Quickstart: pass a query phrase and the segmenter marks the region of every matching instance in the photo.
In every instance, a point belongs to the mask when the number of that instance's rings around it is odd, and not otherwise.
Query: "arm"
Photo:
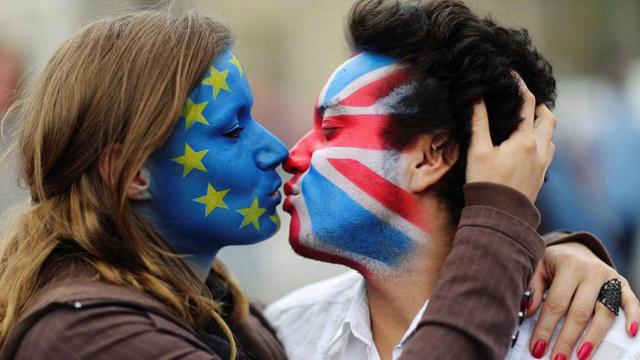
[[[486,183],[474,183],[465,185],[465,199],[466,203],[453,244],[452,251],[445,262],[424,316],[402,355],[401,360],[422,359],[429,353],[429,359],[455,358],[460,359],[492,359],[503,358],[507,351],[511,335],[517,321],[523,293],[544,250],[543,239],[534,231],[539,221],[539,214],[533,205],[524,195],[508,187]]]
[[[403,360],[425,358],[425,353],[432,359],[448,358],[465,359],[502,359],[507,352],[511,332],[515,326],[522,296],[544,251],[544,242],[535,230],[539,222],[539,214],[533,204],[542,185],[545,173],[556,149],[551,140],[557,120],[543,104],[536,107],[535,99],[519,76],[514,73],[519,82],[520,90],[524,100],[520,115],[523,120],[518,129],[498,146],[494,146],[490,132],[487,110],[482,99],[475,102],[471,126],[472,137],[467,156],[465,204],[450,254],[443,266],[427,310],[413,338],[403,354]],[[492,186],[492,190],[480,191],[483,186]]]
[[[564,244],[570,242],[576,242],[585,246],[601,260],[608,265],[615,268],[612,260],[604,245],[591,233],[581,231],[577,232],[561,231],[554,231],[544,235],[543,238],[547,247],[555,245]]]
[[[219,356],[207,351],[192,337],[165,319],[141,311],[119,306],[102,306],[91,308],[84,308],[80,310],[65,307],[52,310],[44,316],[26,333],[15,355],[15,360],[28,359],[130,359],[156,359],[167,360],[171,359],[192,360],[222,360]]]

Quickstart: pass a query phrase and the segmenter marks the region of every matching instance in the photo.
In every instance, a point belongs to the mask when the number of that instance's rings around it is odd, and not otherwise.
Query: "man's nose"
[[[285,145],[277,138],[272,134],[263,128],[265,133],[263,137],[263,142],[255,154],[255,159],[256,163],[261,170],[266,170],[275,168],[281,164],[287,159],[288,151]]]
[[[310,165],[310,161],[313,150],[312,145],[312,133],[310,132],[297,142],[291,150],[287,159],[283,165],[284,170],[292,174],[300,173],[304,172],[308,169]]]

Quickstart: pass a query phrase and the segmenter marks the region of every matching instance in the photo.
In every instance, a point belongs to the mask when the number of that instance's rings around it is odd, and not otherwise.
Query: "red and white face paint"
[[[408,167],[407,154],[386,147],[383,133],[395,113],[408,111],[398,107],[398,100],[412,90],[407,72],[391,58],[369,53],[362,53],[348,60],[335,71],[323,89],[317,101],[313,129],[300,140],[291,151],[284,168],[295,175],[285,186],[285,210],[292,214],[290,241],[294,249],[301,255],[323,261],[339,263],[352,267],[364,274],[384,272],[396,268],[429,233],[425,214],[416,196],[409,191],[405,180]]]

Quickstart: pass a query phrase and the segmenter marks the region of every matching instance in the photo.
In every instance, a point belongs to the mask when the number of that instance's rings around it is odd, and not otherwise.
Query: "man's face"
[[[293,147],[284,169],[295,175],[285,186],[286,199],[284,209],[292,215],[290,242],[298,254],[324,261],[345,264],[363,273],[378,272],[397,266],[414,247],[417,240],[425,236],[426,226],[417,197],[407,190],[408,159],[405,153],[390,149],[385,144],[383,132],[391,120],[390,112],[399,111],[396,100],[410,89],[407,73],[390,58],[369,53],[362,53],[342,64],[330,78],[318,97],[312,129]]]
[[[198,254],[216,251],[223,246],[253,243],[267,238],[274,234],[280,225],[276,209],[282,197],[278,191],[282,181],[274,169],[284,161],[288,153],[283,144],[256,121],[251,114],[253,100],[251,90],[242,67],[235,56],[227,50],[212,62],[200,83],[189,95],[179,122],[167,142],[152,155],[146,166],[150,174],[151,207],[154,216],[177,252],[185,254]]]

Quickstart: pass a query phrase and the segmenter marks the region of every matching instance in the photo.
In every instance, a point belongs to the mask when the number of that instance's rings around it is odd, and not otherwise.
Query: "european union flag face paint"
[[[417,195],[409,191],[405,181],[410,161],[407,153],[386,147],[383,133],[395,113],[411,113],[411,109],[401,108],[398,100],[413,90],[407,72],[391,58],[370,53],[362,53],[352,58],[339,67],[330,78],[319,96],[316,108],[313,129],[295,145],[284,167],[295,175],[285,186],[286,197],[284,209],[292,214],[290,234],[290,243],[299,254],[319,260],[347,265],[366,275],[371,272],[378,274],[397,269],[420,242],[427,238],[429,233],[425,212]]]
[[[177,125],[168,141],[152,155],[146,165],[150,179],[150,210],[152,220],[177,253],[193,255],[192,261],[208,269],[218,250],[224,246],[250,244],[266,239],[275,233],[280,223],[276,209],[282,198],[278,190],[282,182],[275,169],[284,161],[288,153],[284,145],[253,118],[251,112],[253,102],[252,93],[242,65],[228,49],[210,64],[202,80],[189,95]]]

